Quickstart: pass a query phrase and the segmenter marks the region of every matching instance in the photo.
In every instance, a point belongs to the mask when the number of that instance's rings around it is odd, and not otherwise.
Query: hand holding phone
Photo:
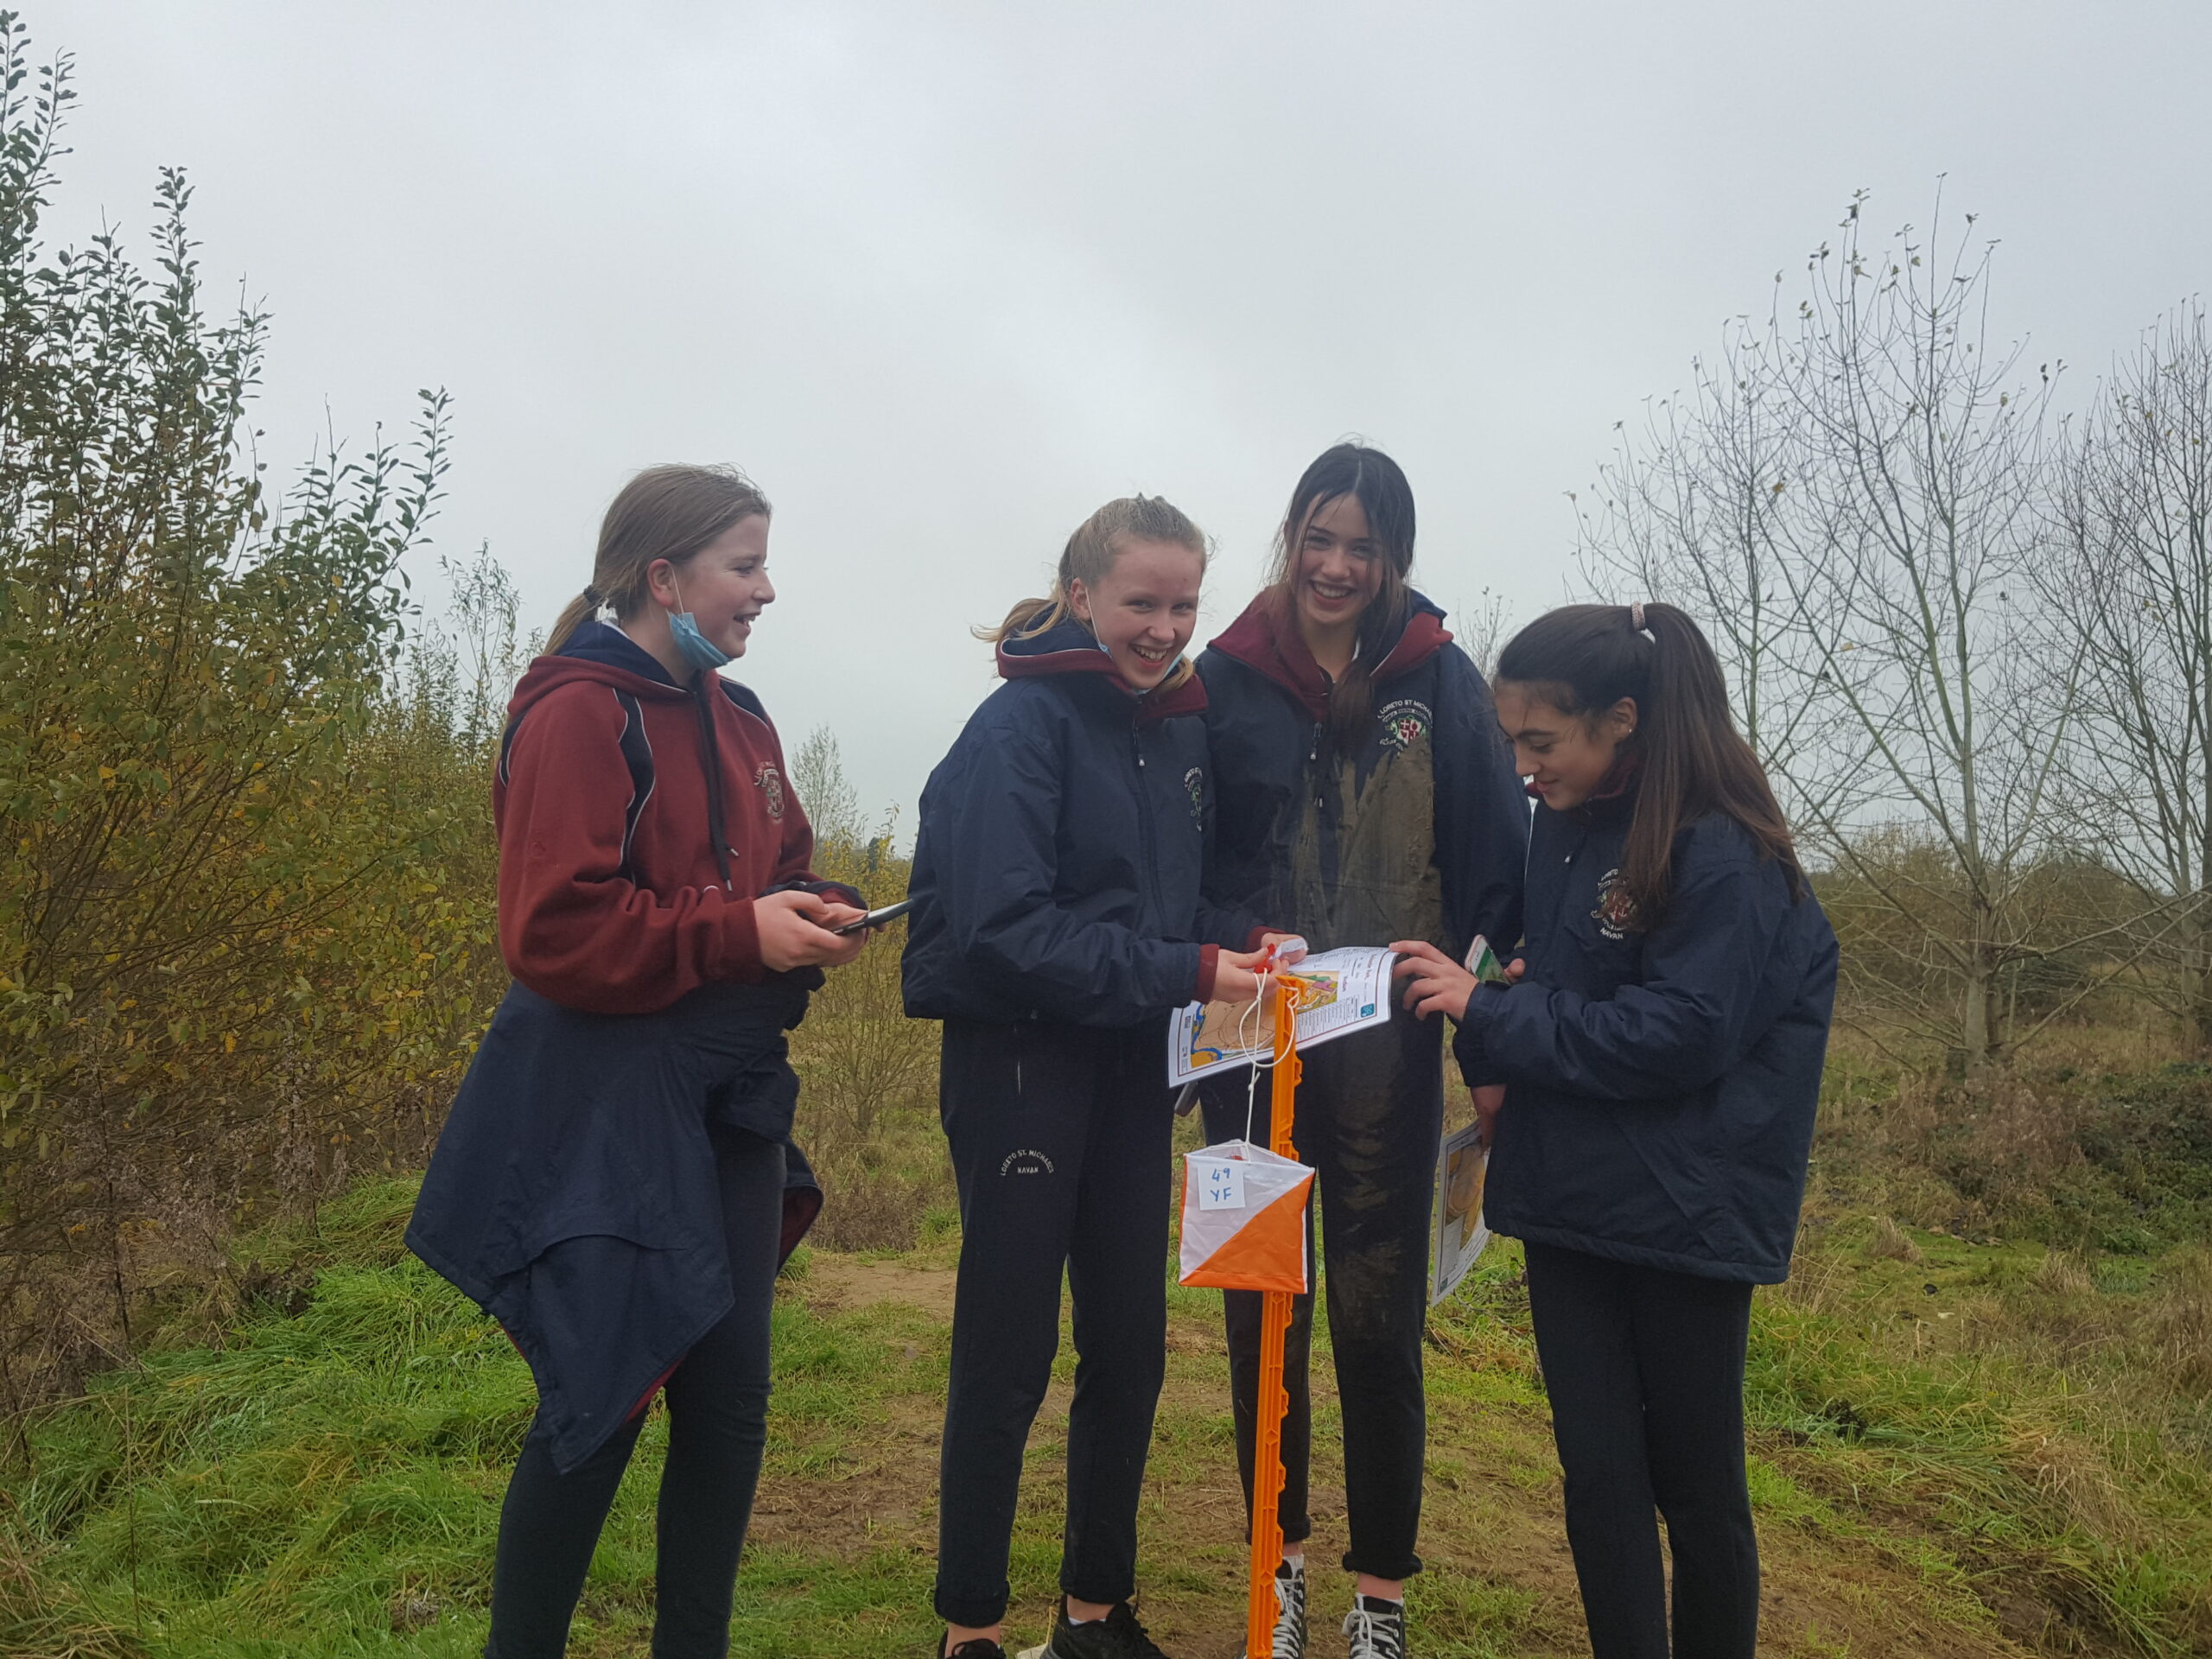
[[[837,935],[843,936],[881,927],[906,914],[911,910],[915,901],[910,898],[887,906],[869,911],[861,917],[830,931]]]

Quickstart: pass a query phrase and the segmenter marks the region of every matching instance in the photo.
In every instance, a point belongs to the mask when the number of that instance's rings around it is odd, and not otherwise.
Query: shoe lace
[[[1128,1602],[1116,1605],[1108,1618],[1108,1626],[1118,1637],[1128,1659],[1168,1659],[1168,1656],[1152,1642]]]
[[[1356,1605],[1344,1621],[1344,1630],[1350,1642],[1350,1659],[1407,1659],[1402,1614],[1376,1614]]]
[[[1273,1635],[1270,1659],[1305,1659],[1305,1585],[1302,1573],[1286,1576],[1278,1576],[1273,1583],[1280,1610]]]

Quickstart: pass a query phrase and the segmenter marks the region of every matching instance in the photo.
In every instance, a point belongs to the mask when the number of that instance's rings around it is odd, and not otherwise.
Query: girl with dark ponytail
[[[1669,1602],[1655,1515],[1664,1517],[1674,1569],[1672,1652],[1709,1659],[1750,1659],[1756,1649],[1759,1579],[1743,1448],[1742,1396],[1751,1287],[1786,1278],[1802,1198],[1836,979],[1836,940],[1801,869],[1784,818],[1757,758],[1732,722],[1719,664],[1695,621],[1672,605],[1567,607],[1540,618],[1505,646],[1493,683],[1499,719],[1536,799],[1526,894],[1526,944],[1510,986],[1484,985],[1422,940],[1399,942],[1408,1007],[1459,1020],[1454,1052],[1471,1085],[1504,1084],[1484,1199],[1489,1225],[1524,1243],[1534,1322],[1566,1481],[1567,1520],[1596,1659],[1666,1659]]]

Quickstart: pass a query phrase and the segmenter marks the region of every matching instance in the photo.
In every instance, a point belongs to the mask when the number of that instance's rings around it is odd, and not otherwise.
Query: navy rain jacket
[[[902,967],[908,1015],[1009,1023],[1034,1018],[1087,1027],[1128,1027],[1209,992],[1217,950],[1254,948],[1259,929],[1251,916],[1205,904],[1200,878],[1214,805],[1203,712],[1206,693],[1195,677],[1172,691],[1136,695],[1085,628],[1071,619],[1032,639],[1006,639],[998,648],[1002,683],[983,702],[925,785],[909,893],[915,900]]]
[[[1822,910],[1809,891],[1792,903],[1785,874],[1732,817],[1713,813],[1682,830],[1673,848],[1671,904],[1656,927],[1640,932],[1625,914],[1618,874],[1634,798],[1630,791],[1565,813],[1537,807],[1526,887],[1526,979],[1508,989],[1478,988],[1455,1038],[1455,1053],[1471,1082],[1507,1082],[1484,1196],[1488,1225],[1508,1236],[1650,1267],[1732,1281],[1773,1284],[1786,1279],[1802,1200],[1836,982],[1837,943]]]

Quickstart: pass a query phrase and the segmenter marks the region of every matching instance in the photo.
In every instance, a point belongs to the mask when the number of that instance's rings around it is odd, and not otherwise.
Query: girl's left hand
[[[826,929],[833,930],[860,919],[868,912],[832,899],[824,899],[820,925]],[[842,950],[825,959],[824,966],[845,965],[858,958],[870,940],[873,930],[864,929],[840,939]]]
[[[1440,1011],[1456,1020],[1462,1016],[1478,984],[1474,976],[1425,940],[1395,941],[1389,948],[1402,958],[1392,967],[1393,977],[1410,980],[1404,999],[1404,1005],[1422,1018]]]

